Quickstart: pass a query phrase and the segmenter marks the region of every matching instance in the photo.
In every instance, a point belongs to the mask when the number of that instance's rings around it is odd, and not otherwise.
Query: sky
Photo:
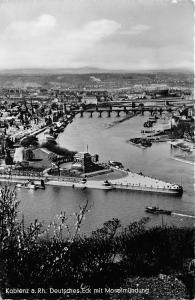
[[[93,67],[111,70],[149,70],[182,68],[193,69],[193,2],[189,0],[0,0],[0,70],[7,69],[30,68],[74,68]]]

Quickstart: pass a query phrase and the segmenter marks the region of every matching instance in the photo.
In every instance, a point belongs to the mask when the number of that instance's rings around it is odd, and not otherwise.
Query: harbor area
[[[123,169],[119,170],[111,167],[110,172],[103,174],[92,176],[88,178],[85,177],[81,179],[77,178],[68,178],[56,177],[55,180],[51,178],[46,182],[46,185],[63,186],[67,187],[87,189],[87,188],[98,189],[106,189],[108,190],[115,189],[124,190],[122,189],[148,192],[165,193],[176,194],[180,195],[183,191],[182,187],[177,184],[174,184],[146,176],[141,173],[135,173],[128,170]]]
[[[76,174],[76,177],[72,172],[72,176],[52,175],[48,174],[47,170],[44,172],[39,174],[24,175],[18,174],[13,172],[13,174],[4,172],[1,172],[0,177],[0,181],[9,181],[14,183],[18,183],[25,182],[28,180],[33,180],[37,182],[43,180],[46,186],[49,185],[56,186],[77,188],[84,189],[107,189],[105,190],[120,189],[148,192],[177,194],[179,195],[183,193],[182,187],[174,183],[170,183],[154,178],[144,175],[142,172],[138,173],[132,172],[128,169],[126,170],[122,167],[120,168],[111,166],[106,169],[82,174]]]

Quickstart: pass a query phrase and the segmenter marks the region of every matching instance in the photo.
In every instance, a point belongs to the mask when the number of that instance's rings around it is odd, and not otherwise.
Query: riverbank
[[[182,190],[180,186],[176,184],[169,183],[158,179],[143,175],[144,174],[139,174],[124,170],[120,170],[120,177],[113,179],[109,178],[109,174],[104,175],[100,175],[102,179],[97,180],[98,176],[95,178],[91,177],[85,182],[78,182],[78,179],[68,181],[65,179],[59,177],[57,180],[52,180],[52,178],[45,184],[49,185],[60,186],[65,186],[78,188],[101,189],[117,189],[121,190],[121,189],[138,191],[147,192],[164,193],[177,194],[181,194]],[[105,182],[109,182],[109,186],[105,186]],[[111,168],[115,173],[116,170],[117,169]]]
[[[94,177],[90,173],[90,177],[83,181],[83,177],[75,177],[52,176],[45,173],[43,177],[27,176],[19,176],[1,175],[0,180],[4,181],[17,182],[25,181],[31,179],[40,181],[41,179],[45,180],[45,184],[48,185],[66,187],[70,187],[84,189],[98,189],[107,190],[116,189],[123,190],[121,189],[148,192],[162,193],[177,194],[181,194],[182,190],[180,186],[176,184],[169,183],[158,179],[143,175],[142,173],[138,174],[122,169],[119,170],[111,166],[110,171],[103,174],[98,175],[97,172],[94,172]]]
[[[59,133],[58,142],[61,147],[79,151],[86,151],[87,144],[91,153],[100,153],[99,158],[101,162],[111,160],[116,161],[120,161],[126,169],[130,169],[134,173],[143,173],[151,177],[161,179],[167,182],[172,182],[181,183],[185,191],[181,197],[176,197],[172,195],[159,193],[143,192],[132,190],[113,189],[109,191],[98,189],[87,189],[83,192],[78,188],[48,185],[44,191],[40,190],[34,191],[19,189],[17,191],[22,203],[22,209],[26,216],[26,222],[32,222],[34,218],[38,218],[49,224],[52,218],[61,211],[66,210],[68,214],[73,214],[83,202],[87,199],[89,200],[90,212],[86,218],[86,223],[81,230],[83,233],[89,233],[103,224],[103,222],[116,217],[120,218],[123,224],[127,225],[130,220],[134,221],[147,216],[144,210],[144,206],[158,206],[161,208],[192,215],[194,210],[193,193],[193,171],[192,166],[172,160],[173,151],[168,143],[157,143],[145,151],[125,142],[127,139],[138,135],[148,115],[143,116],[139,115],[107,130],[107,125],[116,120],[115,116],[99,118],[95,116],[92,118],[76,116],[71,124],[67,126],[63,133]],[[169,216],[163,216],[163,222],[167,225],[174,224],[175,227],[185,226],[193,227],[193,219],[181,217],[170,218]],[[151,224],[155,226],[162,223],[161,216],[151,216]],[[92,178],[93,180],[118,179],[118,173],[116,178],[109,178],[113,172],[106,176],[100,175]]]
[[[183,157],[174,156],[170,158],[173,159],[173,160],[181,162],[187,164],[194,166],[195,165],[194,161],[195,160],[191,161]]]
[[[36,136],[45,131],[48,127],[46,124],[41,123],[39,126],[39,124],[37,125],[33,125],[30,129],[26,129],[18,130],[14,133],[12,134],[7,133],[9,134],[7,135],[11,137],[10,138],[14,141],[19,139],[20,141],[26,137],[29,136]]]
[[[179,149],[186,152],[195,153],[195,143],[187,141],[184,139],[177,139],[175,140],[176,139],[169,141],[169,143],[171,146]]]

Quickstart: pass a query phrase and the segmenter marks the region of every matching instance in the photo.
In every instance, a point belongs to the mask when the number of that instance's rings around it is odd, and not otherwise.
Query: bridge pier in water
[[[111,117],[111,111],[109,109],[107,117]]]
[[[99,111],[99,116],[97,117],[101,118],[102,116],[102,111]]]
[[[85,112],[81,111],[80,113],[80,117],[83,117],[83,113]]]
[[[117,117],[120,117],[120,111],[117,111]]]
[[[94,117],[93,116],[93,111],[91,111],[90,114],[90,118]]]

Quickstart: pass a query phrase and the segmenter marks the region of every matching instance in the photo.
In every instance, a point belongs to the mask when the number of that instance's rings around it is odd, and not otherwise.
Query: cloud
[[[44,0],[39,1],[35,0],[0,0],[0,47],[0,68],[45,67],[70,67],[93,66],[105,68],[144,68],[160,67],[165,64],[172,67],[182,64],[191,65],[193,61],[193,6],[191,1],[173,0],[151,0],[147,1],[107,0],[98,1],[92,0],[73,1],[69,0],[64,1]]]
[[[81,29],[71,33],[68,35],[68,39],[71,41],[75,40],[79,41],[88,42],[96,42],[112,34],[118,30],[121,26],[120,24],[112,20],[108,20],[104,19],[105,20],[98,20],[90,22]]]
[[[78,60],[82,60],[82,57],[86,55],[87,51],[94,48],[96,44],[100,43],[105,39],[115,33],[119,29],[121,28],[121,25],[113,20],[102,19],[89,22],[79,29],[68,29],[64,24],[58,24],[55,18],[51,15],[42,14],[36,20],[28,21],[16,21],[9,24],[0,37],[0,41],[5,51],[1,56],[0,59],[2,66],[5,62],[15,67],[19,67],[23,64],[26,66],[49,66],[59,67],[64,66],[71,67],[75,62],[78,63]],[[1,60],[2,56],[4,57],[4,62]]]
[[[3,34],[4,38],[15,39],[27,39],[39,36],[42,36],[49,33],[49,32],[55,28],[56,24],[56,18],[51,15],[45,14],[41,14],[36,20],[30,21],[14,21],[9,24],[6,28]]]
[[[151,28],[151,26],[140,24],[132,26],[129,30],[126,30],[120,31],[120,34],[127,35],[138,35],[147,31]]]

